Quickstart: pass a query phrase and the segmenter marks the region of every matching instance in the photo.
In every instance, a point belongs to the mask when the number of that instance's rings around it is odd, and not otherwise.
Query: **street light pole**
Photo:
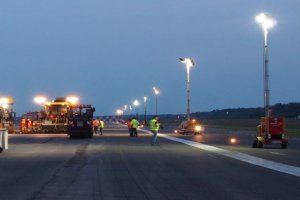
[[[156,115],[158,115],[158,94],[161,92],[155,87],[153,87],[154,92],[156,99]]]
[[[145,110],[144,117],[144,124],[147,125],[147,97],[144,97],[144,112]]]
[[[264,70],[264,92],[264,99],[265,111],[265,115],[268,117],[270,117],[270,96],[269,81],[269,77],[268,54],[268,31],[266,28],[264,31],[264,48],[263,52],[264,62],[263,66]]]
[[[268,29],[274,26],[275,23],[273,18],[269,15],[264,13],[262,13],[257,16],[256,15],[256,20],[262,27],[264,35],[263,55],[263,64],[264,90],[264,103],[265,117],[269,117],[271,116],[270,107],[270,98],[269,79],[269,68],[268,49]]]
[[[132,107],[133,106],[129,105],[130,117],[132,117]]]
[[[190,67],[194,66],[195,65],[194,61],[190,58],[180,58],[180,60],[181,62],[186,64],[187,74],[187,120],[190,120]]]
[[[124,113],[124,115],[126,115],[127,107],[127,105],[124,105],[123,109]]]
[[[136,99],[133,103],[134,107],[135,105],[136,111],[136,117],[138,120],[138,108],[137,108],[139,105],[139,101],[137,100]]]
[[[121,109],[117,109],[116,112],[117,116],[117,120],[120,122],[122,118],[123,112],[123,110]]]

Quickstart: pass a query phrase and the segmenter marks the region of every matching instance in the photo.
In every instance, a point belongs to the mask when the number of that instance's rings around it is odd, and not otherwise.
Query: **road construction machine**
[[[195,119],[190,119],[192,120],[186,120],[181,122],[178,128],[173,132],[185,135],[186,134],[193,134],[197,135],[198,134],[202,134],[204,130],[203,126],[201,125],[199,121]]]
[[[26,114],[22,116],[21,125],[21,132],[24,133],[66,133],[68,129],[68,114],[70,107],[73,103],[69,102],[66,97],[59,97],[54,100],[50,102],[47,102],[43,103],[43,108],[41,111],[37,112],[31,112]]]
[[[283,117],[262,117],[260,123],[257,127],[257,135],[252,144],[253,149],[254,148],[262,148],[264,145],[268,145],[277,144],[281,145],[281,148],[287,148],[288,142],[288,140],[286,136],[285,125],[285,118]]]
[[[14,101],[13,97],[9,96],[10,97],[0,97],[0,128],[6,128],[8,131],[8,133],[13,133],[15,130],[14,119],[15,121],[16,115],[14,111],[13,112],[13,107]]]
[[[47,132],[58,133],[67,132],[68,126],[68,113],[71,103],[67,101],[68,100],[64,97],[60,97],[62,98],[56,98],[54,101],[50,102],[46,102],[45,105],[44,110],[41,111],[41,115],[42,119],[41,128],[42,131]]]
[[[68,117],[68,124],[69,122],[68,129],[68,133],[71,139],[72,138],[92,138],[93,136],[93,124],[92,126],[93,120],[93,113],[95,112],[95,108],[94,108],[90,105],[85,105],[81,104],[83,105],[71,105],[69,110]]]

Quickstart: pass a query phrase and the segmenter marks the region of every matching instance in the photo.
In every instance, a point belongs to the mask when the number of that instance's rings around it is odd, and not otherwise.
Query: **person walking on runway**
[[[137,129],[139,125],[139,122],[134,116],[131,121],[131,125],[132,131],[133,136],[137,137],[138,136]]]

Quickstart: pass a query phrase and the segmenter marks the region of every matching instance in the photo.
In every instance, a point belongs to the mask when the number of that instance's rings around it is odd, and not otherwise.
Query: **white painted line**
[[[206,154],[209,156],[213,158],[219,158],[215,155],[211,154]]]
[[[160,134],[159,132],[158,136],[164,138],[177,142],[185,144],[207,151],[211,152],[228,157],[241,161],[258,166],[259,166],[270,169],[280,172],[300,177],[300,167],[297,167],[272,161],[253,156],[246,154],[238,152],[231,151],[208,145],[203,144],[196,142],[182,139],[166,135],[167,134]],[[149,130],[139,129],[142,131],[147,133],[152,134]]]
[[[285,156],[287,154],[285,154],[278,152],[269,152],[270,154],[279,155]]]

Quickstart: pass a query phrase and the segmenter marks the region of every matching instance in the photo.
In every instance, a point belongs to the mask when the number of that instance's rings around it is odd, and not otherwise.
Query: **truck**
[[[92,138],[93,136],[93,113],[95,112],[95,108],[90,105],[81,104],[79,105],[71,105],[68,114],[68,132],[70,139],[75,138]]]
[[[8,131],[8,133],[14,133],[15,130],[14,121],[16,117],[16,113],[13,111],[13,107],[14,101],[13,97],[9,96],[7,97],[0,97],[0,128],[6,128]]]
[[[197,135],[198,134],[202,134],[204,129],[203,127],[198,120],[194,119],[190,119],[192,120],[186,120],[181,122],[178,128],[179,129],[174,130],[175,133],[178,133],[183,135],[188,134],[193,134]]]
[[[260,123],[257,127],[257,135],[252,144],[253,149],[254,148],[263,148],[264,145],[268,145],[277,144],[281,145],[281,148],[287,148],[288,142],[288,138],[286,137],[285,124],[285,118],[283,117],[262,117],[260,121]]]

